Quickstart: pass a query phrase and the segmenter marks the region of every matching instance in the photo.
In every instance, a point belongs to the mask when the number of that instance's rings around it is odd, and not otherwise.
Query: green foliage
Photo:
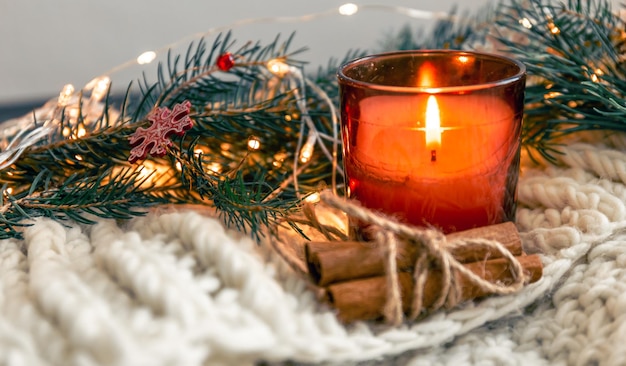
[[[526,64],[530,80],[527,90],[524,130],[524,145],[532,151],[536,150],[550,160],[555,142],[561,137],[578,131],[601,130],[626,131],[626,103],[624,99],[626,91],[626,76],[622,62],[625,23],[611,10],[609,2],[571,0],[566,4],[556,4],[543,0],[514,3],[505,8],[498,21],[499,26],[513,32],[517,36],[499,39],[512,54]]]
[[[0,183],[4,185],[5,202],[0,212],[0,238],[20,236],[19,226],[27,224],[22,219],[42,216],[91,223],[94,216],[124,219],[146,213],[146,208],[165,203],[186,203],[211,205],[217,208],[227,223],[257,236],[263,226],[291,213],[303,195],[322,184],[330,184],[331,162],[323,158],[318,148],[309,164],[302,165],[298,177],[298,190],[294,188],[294,165],[303,116],[296,99],[306,93],[307,112],[319,133],[333,135],[328,106],[307,87],[296,83],[288,76],[282,77],[269,73],[266,63],[274,58],[299,70],[303,64],[292,59],[301,49],[290,53],[291,37],[282,42],[277,38],[268,45],[246,44],[236,49],[230,33],[216,38],[210,48],[204,40],[190,45],[185,55],[169,55],[167,64],[159,65],[156,82],[152,83],[145,77],[138,82],[138,91],[130,87],[117,120],[112,117],[108,108],[94,118],[81,109],[77,118],[70,118],[68,113],[61,113],[59,122],[49,137],[30,147],[7,169],[0,171]],[[150,157],[134,165],[127,161],[131,147],[127,141],[137,127],[149,124],[145,116],[158,106],[172,107],[185,99],[192,103],[190,116],[195,126],[182,137],[171,137],[174,143],[164,158]],[[230,51],[236,58],[236,66],[226,73],[215,66],[217,57]],[[248,147],[249,138],[260,142],[260,147],[257,151]],[[86,134],[79,134],[82,127]]]

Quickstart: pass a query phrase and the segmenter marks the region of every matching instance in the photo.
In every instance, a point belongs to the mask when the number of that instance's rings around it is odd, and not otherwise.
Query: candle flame
[[[435,96],[431,95],[427,100],[426,113],[425,124],[426,144],[428,149],[434,150],[441,147],[441,134],[442,132],[440,120],[440,113],[437,101]]]

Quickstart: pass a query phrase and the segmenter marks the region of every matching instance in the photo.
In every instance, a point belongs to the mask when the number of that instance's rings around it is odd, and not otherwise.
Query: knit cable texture
[[[345,326],[337,321],[331,309],[319,304],[307,286],[269,245],[257,245],[243,234],[224,229],[217,219],[191,211],[154,213],[121,227],[111,220],[101,220],[95,226],[63,225],[47,219],[38,219],[25,232],[25,239],[0,241],[0,365],[251,365],[259,360],[338,363],[391,359],[403,353],[406,365],[515,364],[626,365],[626,236],[626,154],[615,148],[578,143],[564,148],[557,167],[525,167],[519,184],[517,222],[526,251],[543,253],[544,277],[513,295],[492,297],[449,311],[441,311],[424,320],[395,327],[363,322]]]

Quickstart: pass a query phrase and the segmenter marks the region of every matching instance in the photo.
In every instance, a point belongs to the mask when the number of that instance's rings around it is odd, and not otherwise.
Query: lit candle
[[[457,53],[442,51],[433,57],[432,53],[426,55],[429,61],[421,63],[426,67],[416,70],[375,66],[380,74],[389,69],[404,75],[404,80],[417,80],[417,85],[399,86],[390,81],[391,85],[343,81],[340,73],[342,97],[342,119],[344,146],[344,160],[350,195],[368,207],[386,212],[412,224],[434,226],[448,232],[492,224],[512,219],[514,213],[515,189],[519,159],[519,144],[523,98],[523,65],[513,69],[513,88],[489,79],[482,81],[481,76],[466,78],[470,84],[457,86],[443,74],[453,66],[470,65],[471,69],[456,71],[472,75],[477,65],[484,74],[486,64],[476,61],[483,55],[463,52],[464,62],[460,61]],[[506,66],[519,65],[512,61],[495,59]],[[420,57],[420,53],[399,53],[393,55]],[[370,76],[376,80],[390,80],[387,75]],[[363,65],[376,65],[376,60],[370,60]]]

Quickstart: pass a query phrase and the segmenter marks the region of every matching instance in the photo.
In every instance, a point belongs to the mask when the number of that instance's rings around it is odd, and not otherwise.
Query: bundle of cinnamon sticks
[[[380,318],[387,298],[387,282],[385,272],[383,250],[373,243],[363,242],[310,242],[305,247],[305,258],[311,280],[323,290],[323,296],[336,310],[340,319],[346,323],[358,320],[368,320]],[[526,284],[538,281],[542,275],[542,264],[538,255],[527,255],[523,252],[520,236],[513,223],[509,222],[445,235],[448,242],[458,239],[474,239],[479,238],[498,241],[513,254],[522,266],[526,279]],[[507,285],[514,281],[510,263],[498,251],[483,247],[461,246],[450,250],[452,257],[473,273],[490,282]],[[396,262],[404,312],[408,313],[412,300],[414,283],[412,274],[418,254],[417,246],[400,241],[397,250]],[[482,288],[474,285],[464,274],[453,270],[452,275],[460,290],[457,295],[460,302],[476,299],[488,295]],[[439,296],[443,287],[441,270],[434,269],[430,271],[424,287],[422,302],[424,307],[430,307]]]

